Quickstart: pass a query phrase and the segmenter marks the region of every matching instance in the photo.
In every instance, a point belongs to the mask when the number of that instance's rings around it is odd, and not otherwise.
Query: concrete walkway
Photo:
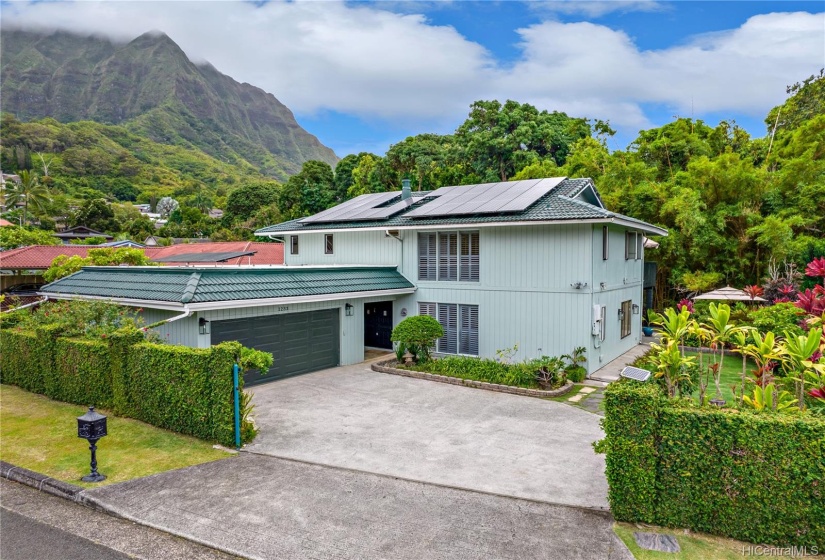
[[[655,341],[655,337],[643,337],[641,343],[635,346],[623,354],[596,371],[588,378],[592,380],[609,383],[618,380],[623,369],[637,358],[650,350],[650,343]]]
[[[555,559],[632,560],[632,556],[613,532],[610,514],[457,490],[346,470],[244,453],[236,457],[83,492],[85,500],[119,515],[237,555],[255,559],[411,559],[428,558],[451,559]]]
[[[595,509],[607,509],[607,485],[604,473],[604,456],[595,454],[590,444],[603,436],[597,415],[561,403],[389,375],[371,371],[366,363],[323,371],[253,387],[256,420],[260,434],[247,449],[256,453],[506,496]]]

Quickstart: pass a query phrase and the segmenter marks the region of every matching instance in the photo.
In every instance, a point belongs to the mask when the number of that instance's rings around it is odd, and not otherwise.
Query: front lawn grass
[[[614,530],[637,560],[728,560],[741,559],[750,544],[726,538],[703,534],[690,532],[686,534],[680,530],[674,530],[658,527],[647,527],[639,528],[632,524],[626,523],[615,523]],[[677,553],[660,552],[643,549],[637,545],[633,536],[633,532],[646,532],[667,534],[675,536],[680,546],[681,551]]]
[[[720,379],[721,383],[722,397],[729,405],[735,403],[737,398],[733,395],[732,386],[739,386],[738,390],[741,395],[741,382],[742,360],[741,355],[726,351],[721,370],[721,375]],[[714,398],[716,391],[715,385],[711,374],[709,379],[709,383],[705,394],[710,398]],[[746,378],[752,380],[754,379],[751,373],[756,367],[753,361],[748,360],[746,366]],[[706,368],[708,364],[713,363],[713,357],[711,353],[705,353],[703,357],[703,363]],[[689,356],[695,356],[697,363],[699,359],[698,352],[688,352],[684,353]],[[746,387],[748,394],[753,390],[753,383],[748,383]],[[699,395],[698,387],[692,396],[697,399]]]
[[[96,484],[83,483],[79,479],[90,471],[90,454],[87,441],[77,437],[77,417],[88,411],[86,407],[55,401],[10,385],[0,385],[0,459],[63,481],[87,487],[120,482],[161,472],[230,457],[230,453],[212,447],[210,443],[155,427],[136,420],[115,417],[106,411],[100,411],[108,416],[108,435],[98,442],[98,470],[108,478],[103,482]]]

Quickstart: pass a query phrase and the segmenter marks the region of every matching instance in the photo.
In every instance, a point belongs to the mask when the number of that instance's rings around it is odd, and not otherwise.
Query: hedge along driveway
[[[43,327],[32,333],[15,329],[3,330],[3,350],[0,356],[0,381],[59,400],[84,405],[92,404],[110,410],[116,415],[129,417],[181,433],[229,445],[234,445],[234,419],[232,392],[232,368],[241,346],[236,343],[224,343],[208,349],[199,349],[142,342],[142,334],[114,335],[104,340],[93,340],[60,338],[58,329]]]
[[[605,393],[604,444],[611,510],[617,520],[680,527],[756,543],[768,543],[780,546],[801,546],[825,548],[825,419],[808,416],[791,416],[688,407],[663,398],[657,386],[628,382],[610,384]]]

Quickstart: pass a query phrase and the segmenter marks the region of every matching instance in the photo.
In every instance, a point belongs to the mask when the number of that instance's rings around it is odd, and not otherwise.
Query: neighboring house
[[[15,224],[5,219],[1,218],[0,218],[0,227],[14,226]]]
[[[390,348],[391,329],[405,317],[422,313],[436,317],[446,330],[436,349],[440,355],[465,354],[493,358],[498,350],[519,347],[514,360],[568,353],[578,346],[586,347],[590,374],[640,341],[645,235],[667,235],[664,229],[606,210],[591,179],[555,178],[442,188],[432,192],[411,192],[407,183],[402,191],[364,195],[315,215],[257,230],[256,234],[284,240],[286,267],[252,272],[177,268],[175,280],[167,279],[180,290],[168,297],[145,276],[148,272],[131,269],[86,270],[48,286],[43,293],[56,298],[81,297],[115,298],[120,303],[142,307],[149,321],[185,314],[160,330],[170,341],[202,347],[232,338],[276,355],[271,379],[362,360],[365,347]],[[146,286],[146,290],[118,291],[117,286]]]
[[[44,284],[43,274],[57,256],[61,255],[87,257],[90,249],[109,247],[117,248],[124,247],[140,248],[152,260],[167,266],[193,264],[219,266],[238,266],[243,265],[262,267],[283,265],[283,245],[278,243],[254,242],[215,242],[163,247],[143,247],[131,241],[122,241],[97,246],[79,245],[31,246],[0,252],[0,291],[4,291],[13,286],[21,284]]]
[[[76,226],[67,229],[59,233],[55,233],[54,236],[61,240],[62,243],[66,244],[70,244],[72,241],[93,238],[103,238],[107,241],[111,241],[115,238],[105,233],[94,230],[85,226]]]

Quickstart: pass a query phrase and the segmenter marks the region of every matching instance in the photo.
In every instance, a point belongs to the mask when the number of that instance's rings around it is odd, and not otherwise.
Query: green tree
[[[303,164],[302,171],[291,177],[281,189],[277,202],[279,210],[286,219],[293,219],[314,214],[324,210],[335,204],[334,175],[332,168],[326,162],[316,161],[308,161]]]
[[[22,205],[22,220],[23,224],[28,223],[29,208],[32,207],[35,211],[42,212],[51,201],[51,194],[48,188],[40,182],[38,176],[34,172],[27,170],[19,171],[19,181],[8,181],[6,184],[6,191],[4,194],[5,205],[11,206]]]
[[[153,262],[144,254],[143,250],[134,248],[115,248],[107,247],[103,248],[89,249],[87,257],[60,255],[53,260],[50,267],[45,271],[43,277],[47,282],[51,282],[74,273],[78,271],[85,266],[117,266],[121,265],[142,266],[152,266],[158,264]]]
[[[60,241],[50,232],[34,229],[29,229],[25,227],[13,226],[7,226],[5,227],[0,227],[0,250],[4,251],[12,249],[34,245],[59,245]]]
[[[231,192],[228,196],[225,211],[225,216],[230,223],[237,221],[249,219],[255,212],[261,208],[272,204],[278,201],[279,195],[279,188],[276,182],[250,182],[239,187]]]
[[[72,217],[72,224],[76,226],[82,225],[95,230],[110,233],[115,233],[120,231],[120,224],[115,218],[114,211],[109,203],[103,199],[93,199],[85,202]]]

